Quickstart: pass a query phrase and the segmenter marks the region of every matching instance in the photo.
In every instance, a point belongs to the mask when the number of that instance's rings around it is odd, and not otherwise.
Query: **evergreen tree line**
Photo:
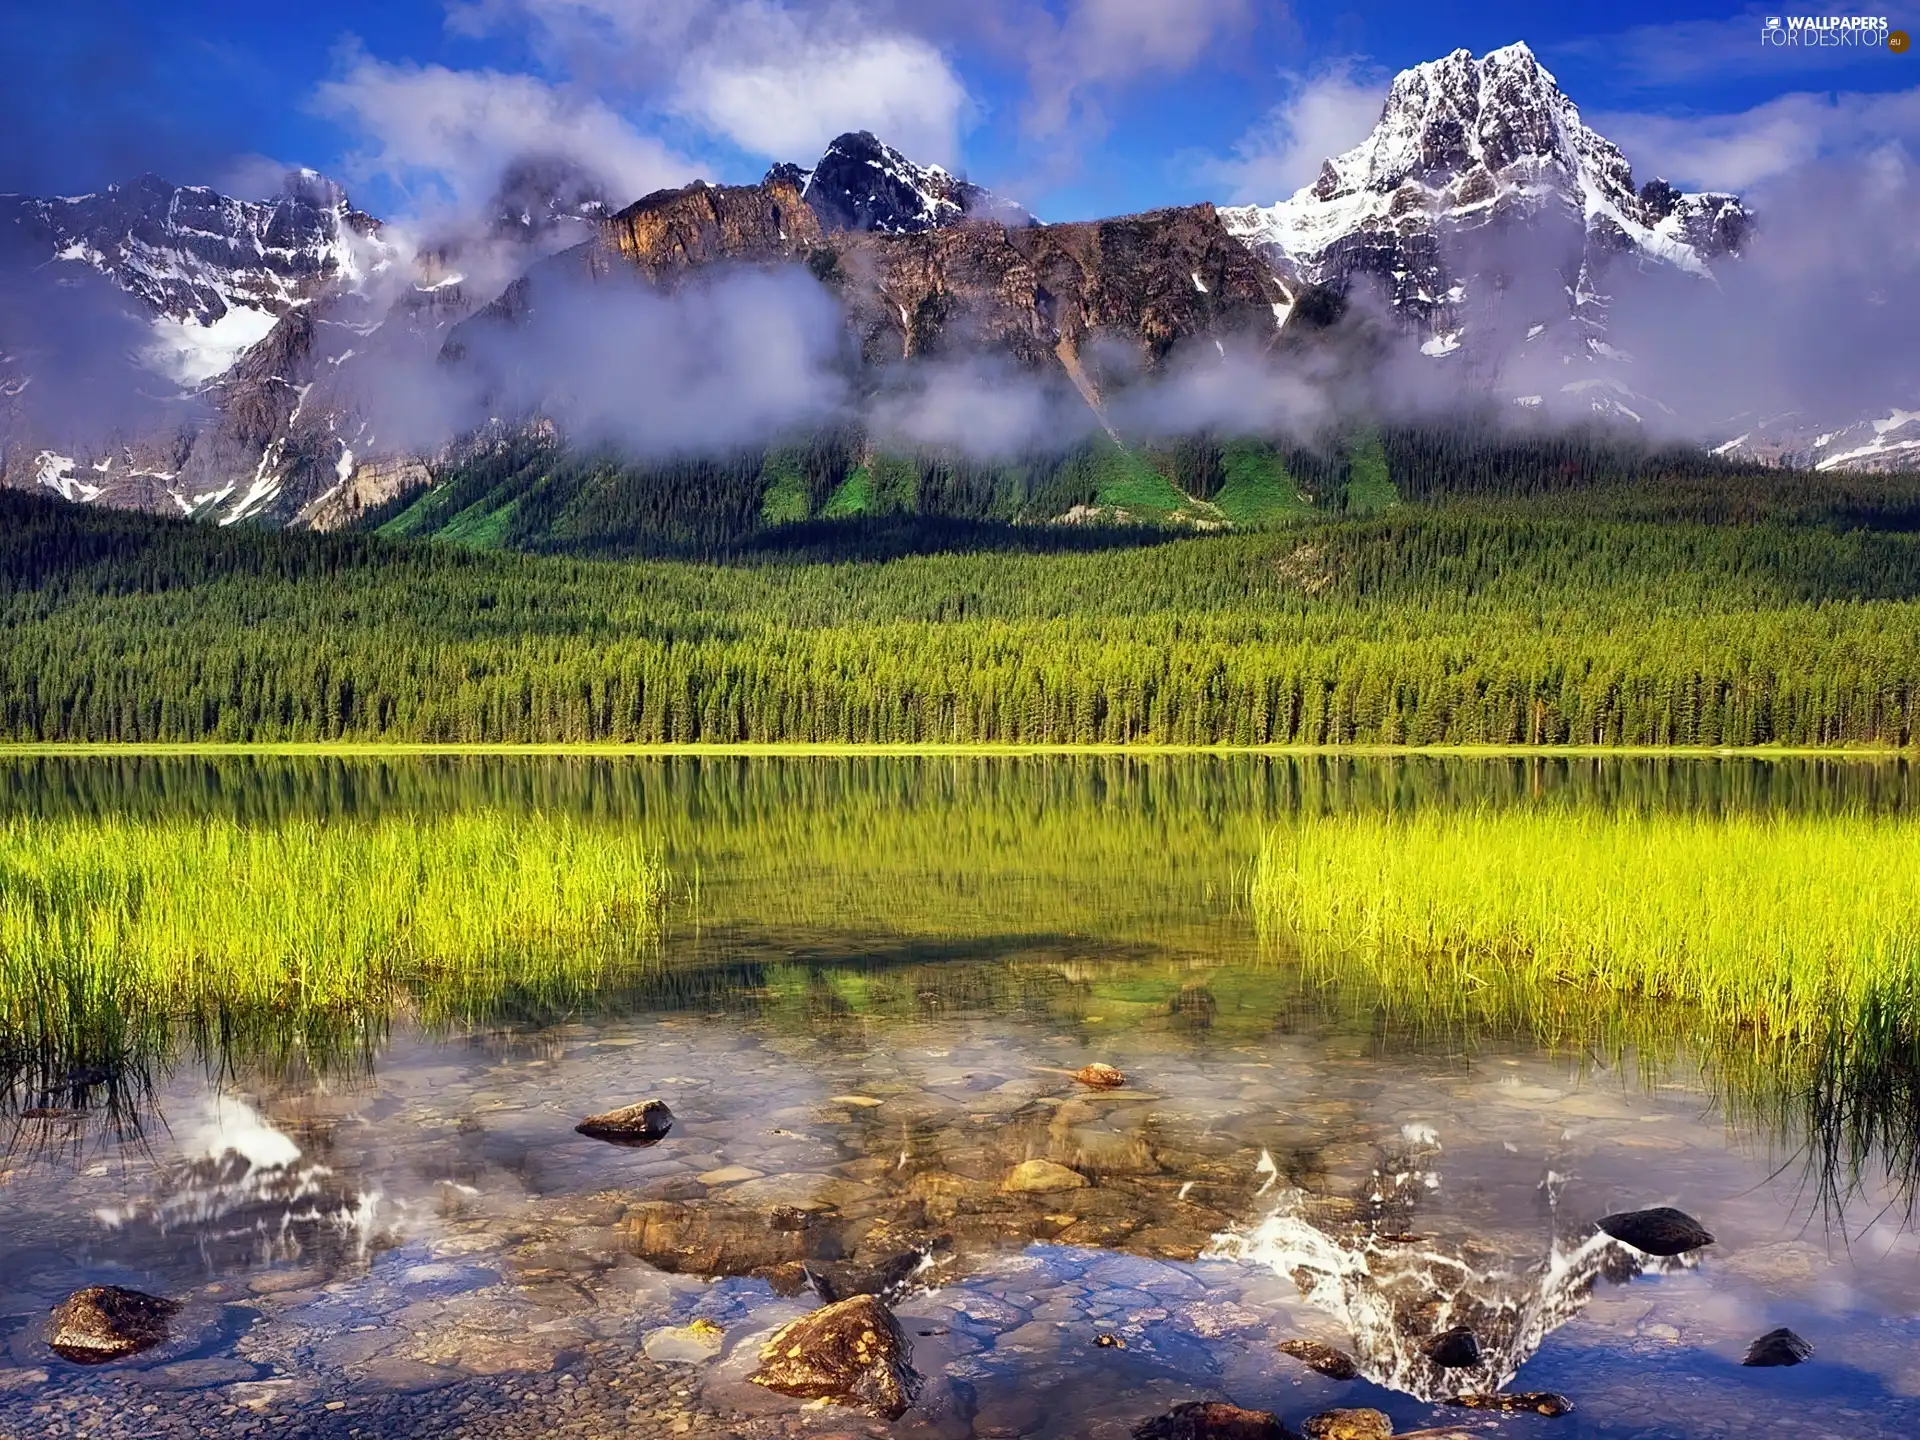
[[[12,741],[975,742],[1040,743],[1817,745],[1913,742],[1920,688],[1920,537],[1823,527],[1571,519],[1518,504],[1395,508],[1376,518],[1067,554],[949,553],[871,562],[616,563],[495,553],[442,544],[223,529],[0,493],[0,736]]]

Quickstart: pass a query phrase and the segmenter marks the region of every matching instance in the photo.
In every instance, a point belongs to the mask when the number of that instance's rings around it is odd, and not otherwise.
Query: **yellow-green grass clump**
[[[1592,1014],[1591,996],[1605,994],[1682,1006],[1710,1027],[1736,1026],[1778,1041],[1812,1040],[1870,1000],[1911,996],[1920,974],[1920,825],[1897,816],[1644,813],[1546,808],[1433,810],[1301,818],[1270,835],[1252,882],[1256,915],[1268,939],[1296,945],[1309,957],[1360,967],[1387,998],[1541,1029],[1541,1021]]]
[[[667,878],[655,851],[635,832],[548,816],[479,812],[446,817],[352,822],[296,821],[259,826],[204,819],[13,819],[0,823],[0,1036],[22,1050],[67,1049],[110,1016],[156,1024],[188,1015],[281,1013],[293,1018],[410,998],[440,1014],[485,1006],[492,995],[591,986],[604,971],[643,954],[658,937]]]

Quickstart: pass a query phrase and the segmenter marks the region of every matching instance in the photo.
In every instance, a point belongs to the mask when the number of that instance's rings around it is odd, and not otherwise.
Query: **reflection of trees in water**
[[[1644,1273],[1686,1268],[1690,1260],[1651,1258],[1599,1232],[1569,1247],[1553,1238],[1543,1253],[1520,1259],[1478,1237],[1446,1242],[1414,1231],[1421,1198],[1439,1183],[1432,1166],[1438,1147],[1417,1142],[1386,1154],[1355,1197],[1327,1197],[1292,1188],[1277,1193],[1267,1217],[1217,1238],[1208,1253],[1270,1268],[1294,1282],[1304,1300],[1329,1314],[1351,1337],[1352,1353],[1361,1373],[1378,1384],[1430,1401],[1504,1388],[1553,1331],[1580,1312],[1601,1280],[1618,1285]],[[1444,1369],[1427,1356],[1430,1341],[1461,1326],[1479,1343],[1479,1364]]]

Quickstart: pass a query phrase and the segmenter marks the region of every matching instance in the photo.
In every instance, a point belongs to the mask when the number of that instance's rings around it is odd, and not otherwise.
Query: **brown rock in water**
[[[1090,1183],[1085,1176],[1066,1166],[1044,1159],[1031,1159],[1016,1166],[1003,1183],[1002,1189],[1009,1193],[1047,1193],[1065,1190],[1087,1188]]]
[[[1073,1076],[1078,1082],[1091,1088],[1100,1089],[1119,1088],[1126,1083],[1125,1074],[1116,1067],[1100,1062],[1094,1062],[1083,1067]]]
[[[637,1147],[646,1147],[659,1143],[671,1129],[673,1117],[669,1107],[662,1101],[652,1099],[589,1117],[575,1127],[578,1133],[611,1143]]]
[[[1347,1353],[1317,1341],[1309,1339],[1290,1339],[1279,1343],[1277,1350],[1301,1361],[1314,1371],[1330,1378],[1344,1381],[1358,1378],[1360,1372],[1356,1361]]]
[[[1714,1243],[1714,1238],[1694,1218],[1672,1207],[1657,1207],[1643,1210],[1610,1214],[1597,1221],[1598,1228],[1609,1236],[1646,1254],[1662,1257],[1674,1256]]]
[[[1393,1434],[1391,1421],[1385,1413],[1372,1409],[1357,1408],[1353,1409],[1336,1409],[1320,1413],[1308,1419],[1303,1426],[1304,1433],[1311,1440],[1390,1440]]]
[[[80,1364],[99,1364],[136,1354],[163,1342],[168,1337],[167,1321],[180,1307],[170,1300],[115,1286],[88,1287],[75,1293],[53,1311],[45,1334],[49,1345],[61,1357]]]
[[[1521,1413],[1530,1412],[1550,1417],[1557,1417],[1572,1413],[1574,1406],[1566,1397],[1553,1392],[1504,1392],[1498,1393],[1464,1394],[1445,1401],[1449,1406],[1501,1413]]]
[[[874,1296],[860,1295],[819,1309],[784,1326],[761,1348],[759,1368],[747,1377],[749,1381],[784,1394],[863,1408],[884,1419],[896,1419],[908,1409],[921,1384],[920,1377],[911,1367],[911,1345],[888,1309]]]
[[[1479,1364],[1483,1354],[1477,1338],[1467,1326],[1455,1326],[1431,1338],[1422,1345],[1422,1352],[1431,1363],[1442,1368],[1468,1368]]]
[[[1753,1342],[1742,1362],[1745,1367],[1773,1367],[1798,1365],[1811,1358],[1813,1351],[1812,1345],[1787,1327],[1782,1327],[1766,1333]]]
[[[1189,1402],[1177,1406],[1166,1415],[1145,1422],[1133,1430],[1135,1440],[1287,1440],[1288,1433],[1272,1412],[1248,1410],[1223,1402]]]

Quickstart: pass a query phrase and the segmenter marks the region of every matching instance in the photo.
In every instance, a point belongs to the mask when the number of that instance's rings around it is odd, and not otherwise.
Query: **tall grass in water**
[[[226,1028],[271,1019],[289,1033],[332,1029],[405,1000],[436,1018],[483,1017],[514,995],[586,990],[657,940],[666,879],[658,857],[637,834],[547,816],[483,812],[363,823],[298,820],[262,827],[205,819],[13,819],[0,823],[0,1058],[34,1068],[139,1058],[120,1052],[157,1045],[174,1022]]]
[[[1549,808],[1358,814],[1297,821],[1270,835],[1252,882],[1256,918],[1270,937],[1291,939],[1310,957],[1335,955],[1370,972],[1381,987],[1445,1005],[1469,1000],[1478,1009],[1551,1005],[1554,992],[1602,992],[1682,1005],[1707,1025],[1747,1029],[1777,1040],[1813,1040],[1869,1001],[1912,995],[1920,978],[1920,825],[1886,815],[1705,815]]]

